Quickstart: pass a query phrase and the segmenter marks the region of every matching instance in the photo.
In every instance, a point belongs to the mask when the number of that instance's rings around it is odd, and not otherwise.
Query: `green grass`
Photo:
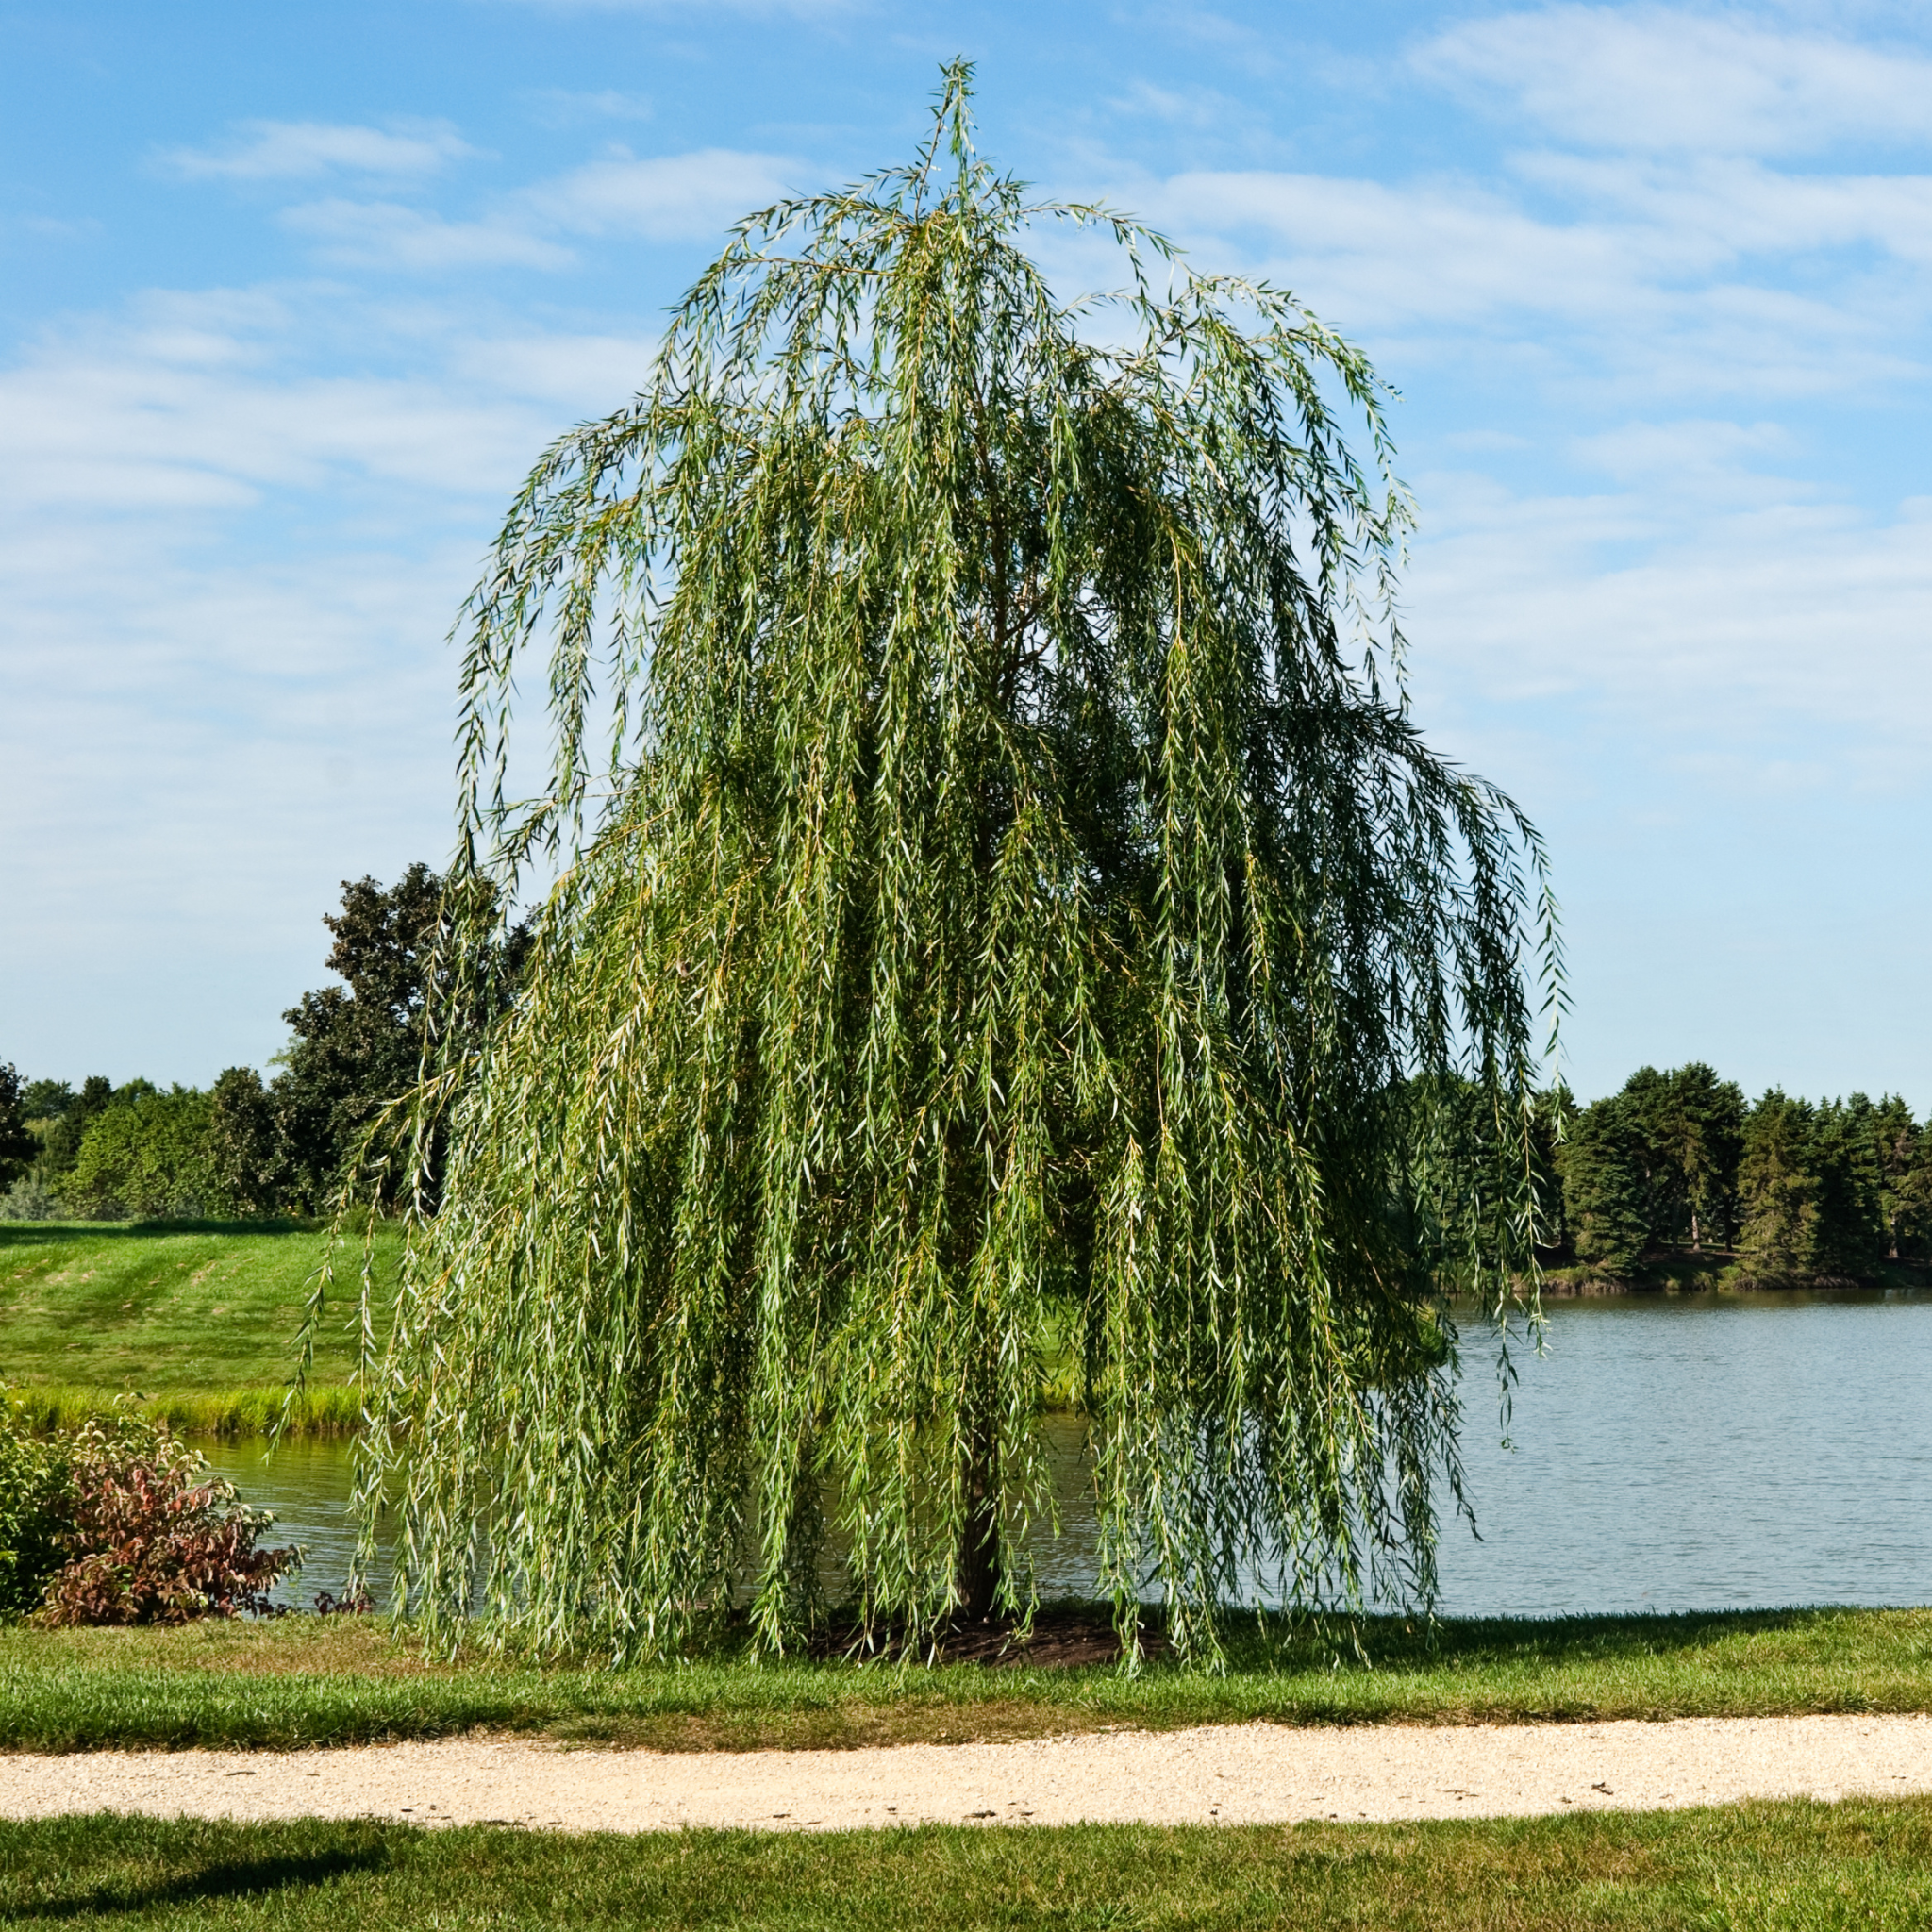
[[[1365,1661],[1314,1637],[1245,1646],[1220,1678],[1157,1665],[1131,1679],[1104,1665],[1071,1669],[861,1668],[841,1662],[754,1666],[729,1655],[660,1669],[532,1668],[478,1657],[433,1663],[369,1620],[291,1618],[260,1624],[210,1623],[176,1630],[0,1631],[0,1748],[52,1751],[125,1746],[287,1746],[449,1735],[481,1727],[667,1749],[840,1747],[920,1740],[955,1741],[1269,1719],[1289,1724],[1464,1723],[1932,1709],[1932,1610],[1792,1610],[1700,1615],[1444,1623],[1436,1648],[1398,1619],[1372,1620],[1360,1630]]]
[[[1086,1826],[1055,1829],[933,1827],[858,1834],[685,1833],[626,1837],[313,1821],[255,1825],[97,1815],[0,1824],[0,1924],[87,1926],[275,1927],[275,1932],[587,1926],[845,1928],[1050,1928],[1054,1930],[1347,1927],[1633,1932],[1835,1932],[1835,1928],[1921,1926],[1932,1919],[1932,1804],[1920,1799],[1834,1803],[1786,1800],[1690,1811],[1408,1824],[1183,1828]]]
[[[70,1421],[126,1390],[140,1391],[155,1410],[192,1433],[257,1433],[274,1419],[294,1368],[293,1346],[325,1239],[315,1228],[283,1224],[0,1224],[0,1380],[38,1405],[46,1422]],[[324,1432],[353,1424],[357,1406],[344,1387],[356,1361],[350,1320],[360,1251],[338,1257],[340,1307],[318,1335],[311,1379],[314,1398],[301,1421]],[[399,1238],[386,1227],[378,1235],[379,1265],[392,1269]]]

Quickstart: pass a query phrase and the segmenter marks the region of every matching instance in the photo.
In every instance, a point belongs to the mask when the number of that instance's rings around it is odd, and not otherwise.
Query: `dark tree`
[[[335,940],[325,964],[346,983],[308,993],[283,1016],[295,1037],[271,1091],[279,1145],[275,1171],[291,1201],[310,1212],[321,1211],[335,1193],[348,1161],[381,1108],[417,1083],[422,1066],[425,994],[441,907],[442,880],[420,861],[387,890],[371,877],[343,884],[341,909],[324,918]]]
[[[287,1165],[277,1129],[272,1097],[254,1068],[235,1067],[224,1071],[210,1091],[208,1162],[216,1190],[236,1213],[248,1219],[275,1213],[287,1196]]]
[[[25,1091],[12,1063],[0,1063],[0,1191],[8,1187],[28,1168],[38,1151],[38,1143],[25,1125],[29,1117],[24,1105]]]
[[[1813,1166],[1818,1187],[1818,1216],[1814,1242],[1813,1267],[1820,1275],[1860,1280],[1871,1275],[1887,1252],[1887,1232],[1883,1202],[1884,1187],[1872,1124],[1873,1107],[1867,1096],[1856,1093],[1848,1103],[1830,1102],[1817,1110],[1813,1141]]]
[[[1924,1232],[1926,1201],[1922,1185],[1924,1168],[1923,1137],[1908,1104],[1897,1095],[1887,1095],[1875,1104],[1866,1103],[1862,1118],[1877,1188],[1877,1207],[1884,1255],[1895,1260],[1918,1254]],[[1855,1096],[1853,1106],[1858,1106],[1862,1096]]]
[[[1535,1241],[1546,1258],[1573,1252],[1573,1237],[1563,1184],[1565,1142],[1581,1109],[1566,1087],[1560,1084],[1537,1094],[1531,1120],[1530,1157],[1539,1218]]]
[[[388,889],[370,877],[343,884],[341,909],[324,918],[335,939],[325,963],[345,984],[309,992],[283,1016],[295,1037],[267,1094],[277,1136],[274,1161],[266,1163],[259,1146],[248,1157],[288,1205],[310,1213],[325,1211],[358,1157],[367,1164],[358,1185],[382,1207],[392,1207],[401,1168],[393,1145],[364,1146],[371,1128],[392,1101],[413,1089],[421,1077],[445,883],[428,865],[417,862]],[[520,927],[487,947],[487,968],[471,983],[480,989],[466,1002],[441,1001],[436,1009],[444,1025],[464,1038],[480,1025],[513,983],[527,941]],[[237,1085],[228,1091],[235,1131],[251,1104]],[[434,1152],[421,1181],[433,1197],[441,1156]],[[478,901],[486,920],[494,912],[494,897],[484,889]]]

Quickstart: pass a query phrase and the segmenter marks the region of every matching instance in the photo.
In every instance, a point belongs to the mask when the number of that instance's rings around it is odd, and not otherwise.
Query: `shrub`
[[[58,1218],[61,1205],[46,1189],[38,1174],[30,1173],[15,1180],[6,1193],[0,1193],[0,1222],[43,1222]]]
[[[63,1443],[35,1434],[25,1407],[9,1398],[0,1418],[0,1620],[10,1621],[28,1613],[41,1603],[46,1583],[65,1560],[58,1540],[71,1523],[69,1458]]]
[[[208,1474],[204,1460],[165,1425],[123,1406],[109,1418],[88,1418],[75,1430],[46,1439],[31,1435],[24,1405],[9,1402],[0,1435],[0,1537],[7,1557],[0,1571],[0,1611],[16,1617],[27,1611],[41,1625],[181,1624],[203,1616],[270,1612],[269,1589],[301,1563],[300,1549],[256,1547],[273,1516],[242,1506],[232,1483]]]
[[[120,1092],[87,1126],[72,1171],[60,1185],[61,1197],[78,1215],[98,1220],[219,1212],[225,1205],[208,1148],[212,1108],[208,1094],[178,1086],[165,1092],[150,1089],[123,1101]]]

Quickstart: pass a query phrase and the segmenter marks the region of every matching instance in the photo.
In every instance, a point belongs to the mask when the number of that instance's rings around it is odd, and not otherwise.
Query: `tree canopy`
[[[1769,1284],[1869,1279],[1885,1260],[1919,1260],[1932,1233],[1932,1144],[1903,1098],[1888,1094],[1875,1103],[1863,1093],[1814,1104],[1772,1089],[1748,1107],[1740,1089],[1701,1062],[1666,1072],[1641,1067],[1618,1092],[1581,1109],[1558,1093],[1568,1130],[1551,1164],[1560,1172],[1564,1245],[1590,1273],[1624,1280],[1675,1252],[1727,1254],[1733,1280]]]
[[[1089,1422],[1104,1590],[1131,1641],[1143,1591],[1163,1599],[1172,1641],[1203,1658],[1237,1583],[1297,1600],[1431,1593],[1436,1477],[1457,1482],[1452,1334],[1426,1304],[1439,1271],[1493,1296],[1530,1256],[1536,980],[1558,963],[1538,840],[1507,797],[1428,750],[1403,697],[1392,580],[1411,510],[1392,474],[1377,381],[1361,354],[1271,285],[1191,274],[1159,237],[1099,208],[1037,205],[972,152],[966,68],[957,65],[912,163],[746,219],[676,310],[639,397],[555,444],[517,497],[465,618],[462,860],[476,904],[513,905],[536,858],[556,864],[514,1006],[476,1044],[447,1026],[416,1112],[419,1152],[447,1136],[441,1212],[414,1216],[361,1478],[402,1499],[405,1597],[441,1632],[479,1604],[507,1636],[660,1653],[738,1606],[765,1647],[794,1643],[825,1588],[915,1639],[953,1614],[1025,1613],[1052,1504],[1035,1420],[1043,1361],[1070,1358]],[[1021,245],[1040,230],[1085,231],[1118,249],[1122,291],[1069,304]],[[546,643],[551,774],[534,801],[510,795],[516,676]],[[490,930],[456,916],[447,1009],[475,1008]]]

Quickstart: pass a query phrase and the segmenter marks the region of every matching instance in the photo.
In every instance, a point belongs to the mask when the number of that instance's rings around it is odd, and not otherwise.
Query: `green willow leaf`
[[[864,1619],[924,1641],[955,1614],[1030,1613],[1033,1560],[1055,1528],[1037,1417],[1047,1360],[1070,1357],[1091,1431],[1102,1588],[1131,1646],[1149,1594],[1184,1654],[1212,1662],[1222,1609],[1240,1587],[1299,1602],[1433,1595],[1436,1481],[1460,1499],[1453,1330],[1430,1300],[1445,1278],[1503,1307],[1508,1279],[1531,1264],[1533,1007],[1559,995],[1557,935],[1538,838],[1506,797],[1427,750],[1403,698],[1392,579],[1408,522],[1367,361],[1279,289],[1189,273],[1162,239],[1100,208],[1036,205],[973,155],[965,66],[949,69],[931,140],[910,166],[748,218],[675,312],[643,393],[553,446],[519,494],[463,621],[463,858],[477,890],[452,901],[449,1012],[483,1011],[463,906],[510,907],[536,864],[555,863],[514,1008],[482,1039],[451,1022],[414,1102],[419,1170],[441,1161],[440,1203],[420,1191],[387,1353],[373,1364],[362,1496],[398,1499],[408,1603],[445,1639],[478,1607],[504,1641],[661,1656],[734,1609],[776,1651],[809,1627],[834,1549]],[[1019,244],[1041,227],[1086,231],[1121,252],[1123,290],[1070,307]],[[539,800],[508,796],[515,673],[547,642],[551,774]]]

